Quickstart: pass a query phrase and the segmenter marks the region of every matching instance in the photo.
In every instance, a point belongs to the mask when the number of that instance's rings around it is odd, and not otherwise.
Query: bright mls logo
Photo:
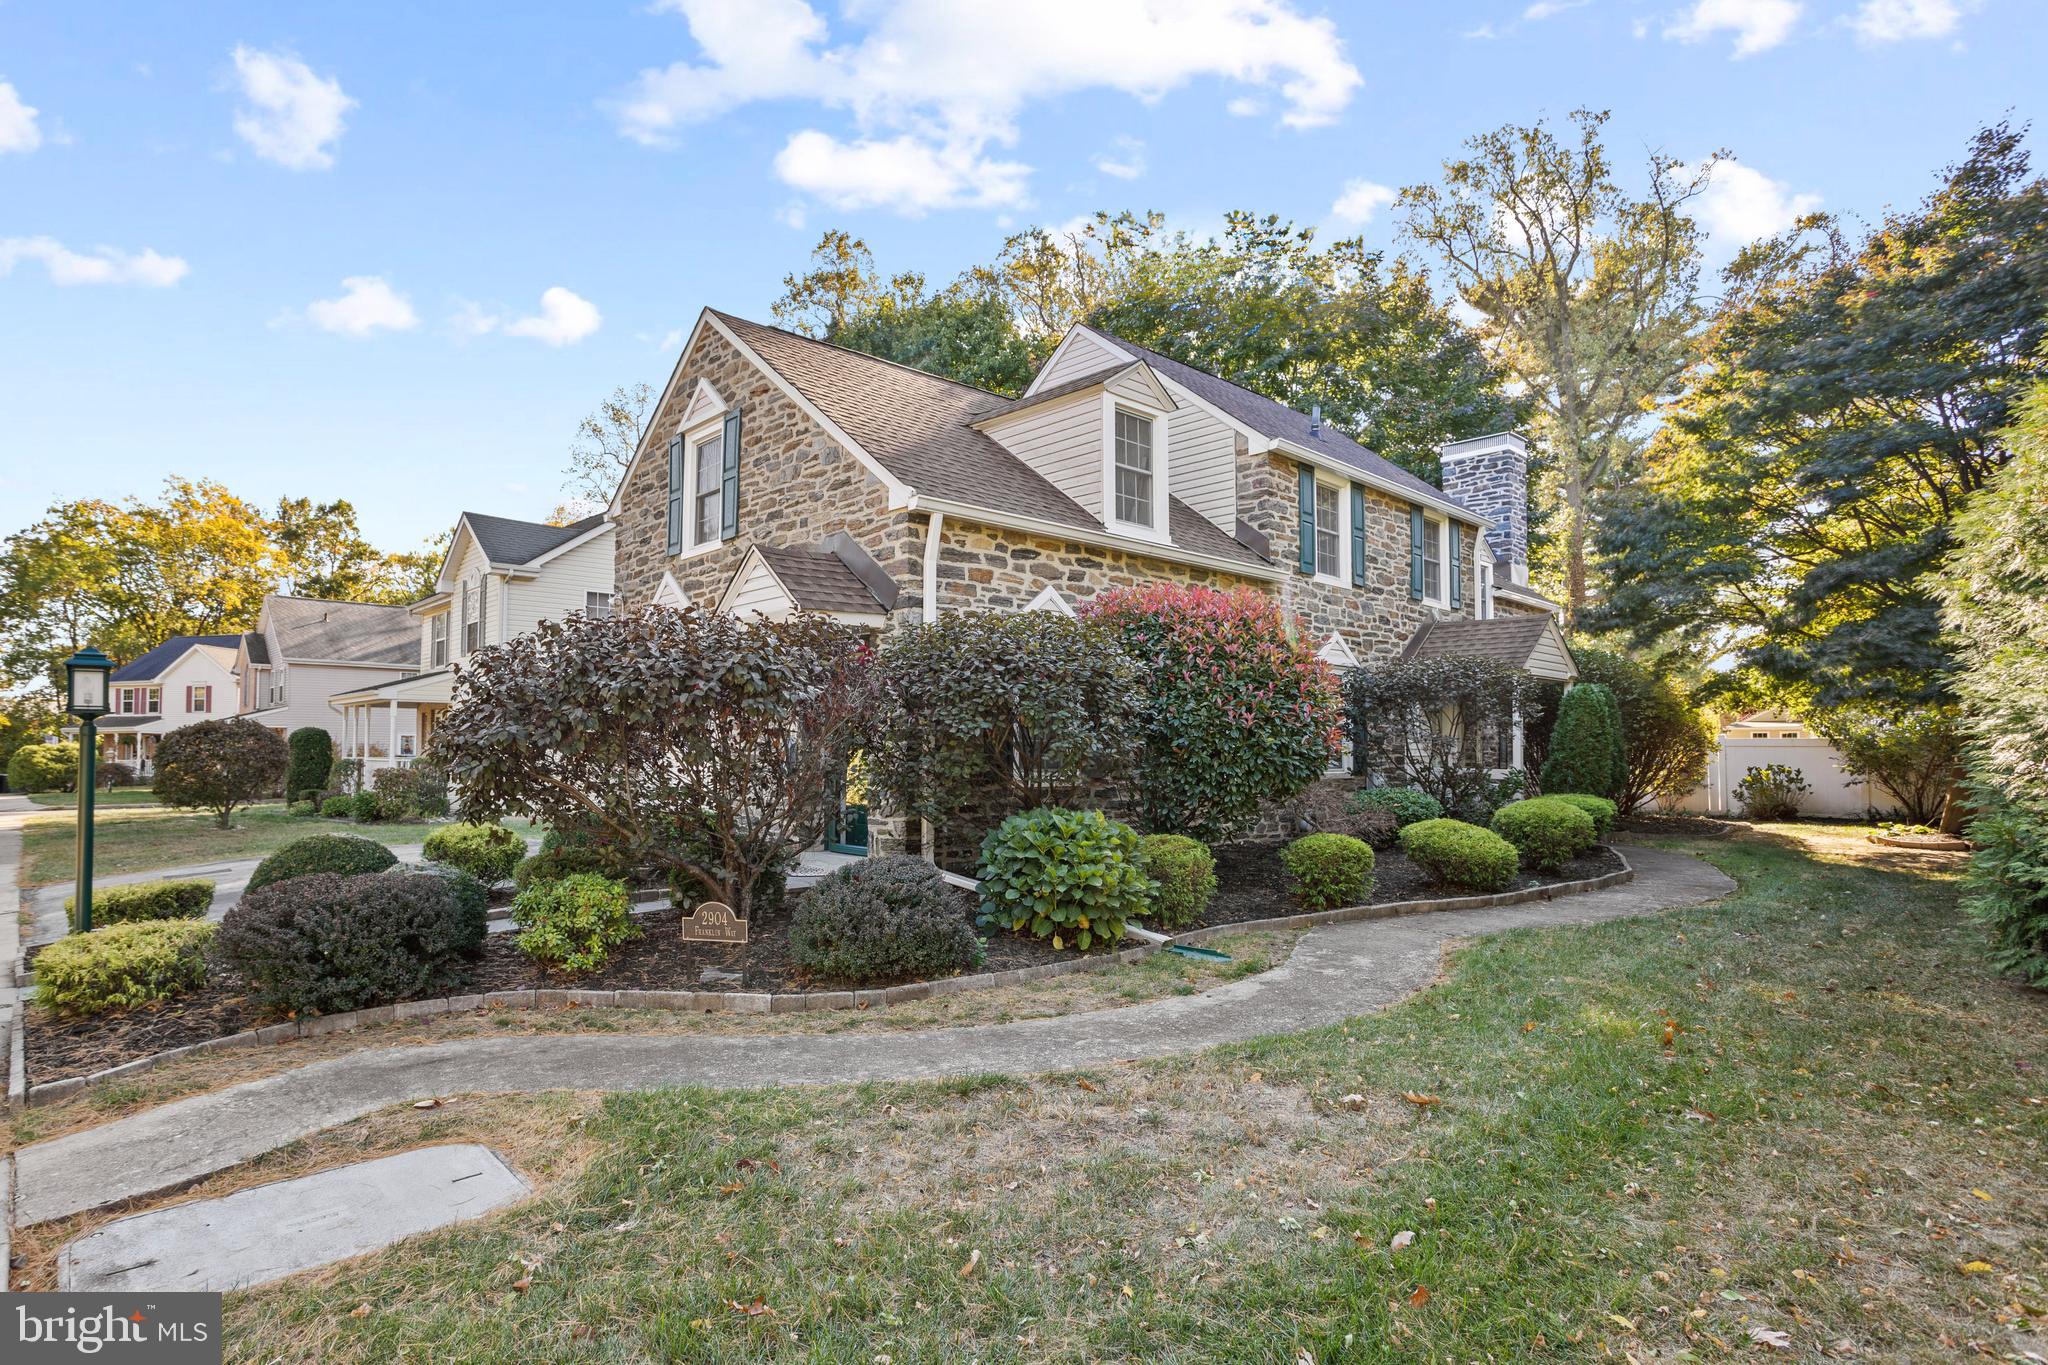
[[[89,1293],[42,1293],[10,1296],[12,1349],[1,1354],[10,1364],[31,1365],[89,1357],[106,1362],[148,1361],[160,1365],[192,1365],[223,1360],[220,1341],[221,1295],[217,1293],[171,1293],[145,1296]]]

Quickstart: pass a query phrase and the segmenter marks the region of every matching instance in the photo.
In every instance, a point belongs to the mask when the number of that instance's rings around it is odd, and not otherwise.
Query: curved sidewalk
[[[439,1095],[572,1089],[625,1091],[683,1084],[734,1087],[923,1079],[977,1073],[1030,1073],[1190,1053],[1259,1036],[1305,1030],[1385,1007],[1427,986],[1435,978],[1446,941],[1521,927],[1592,923],[1712,900],[1735,889],[1731,879],[1689,855],[1629,847],[1637,878],[1627,885],[1531,905],[1351,922],[1312,930],[1278,969],[1203,992],[1122,1008],[1006,1024],[916,1032],[720,1037],[587,1035],[506,1037],[358,1052],[194,1097],[22,1149],[16,1155],[16,1224],[26,1226],[184,1184],[387,1106]]]

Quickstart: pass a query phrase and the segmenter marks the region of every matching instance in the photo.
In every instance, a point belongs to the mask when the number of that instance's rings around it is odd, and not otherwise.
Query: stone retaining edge
[[[1207,927],[1175,936],[1165,945],[1136,947],[1097,956],[874,989],[790,993],[563,989],[542,988],[491,992],[398,1003],[277,1024],[180,1047],[78,1077],[69,1077],[28,1087],[23,1099],[10,1092],[8,1107],[48,1105],[96,1084],[131,1076],[183,1057],[271,1044],[408,1020],[489,1008],[621,1007],[761,1014],[878,1007],[978,989],[1023,984],[1142,960],[1177,943],[1194,943],[1233,932],[1304,929],[1327,924],[1432,912],[1524,904],[1608,888],[1632,880],[1636,874],[1619,849],[1610,847],[1624,868],[1598,877],[1512,892],[1357,906]],[[14,1051],[21,1057],[26,1013],[15,1031]]]

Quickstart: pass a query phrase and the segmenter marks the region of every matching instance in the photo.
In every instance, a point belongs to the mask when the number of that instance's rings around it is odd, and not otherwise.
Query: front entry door
[[[868,813],[862,758],[857,752],[849,762],[848,769],[840,782],[836,812],[828,826],[824,841],[827,851],[862,856],[869,852]]]

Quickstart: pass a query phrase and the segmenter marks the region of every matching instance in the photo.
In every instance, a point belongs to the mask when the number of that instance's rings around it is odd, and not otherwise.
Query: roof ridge
[[[706,311],[729,322],[738,322],[767,331],[778,333],[809,344],[894,368],[978,395],[1003,401],[1012,401],[1003,395],[898,361],[810,336],[785,327],[763,323],[708,306]]]

